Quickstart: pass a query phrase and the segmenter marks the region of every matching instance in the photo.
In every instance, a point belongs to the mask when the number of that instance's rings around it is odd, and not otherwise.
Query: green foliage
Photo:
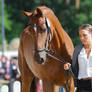
[[[72,40],[75,46],[76,45],[80,43],[80,41],[78,35],[78,30],[79,26],[83,25],[81,24],[85,24],[87,23],[92,24],[92,0],[80,0],[80,5],[79,9],[76,9],[75,6],[75,0],[67,0],[69,1],[67,4],[66,0],[56,0],[58,1],[54,0],[27,0],[29,1],[23,0],[5,0],[5,14],[4,18],[5,22],[5,33],[7,41],[9,42],[15,37],[19,37],[20,35],[20,34],[27,25],[28,23],[28,19],[21,14],[21,10],[30,11],[34,11],[38,6],[45,5],[53,10],[53,11],[58,18],[61,23],[61,24],[63,27],[68,33],[72,39]],[[1,11],[0,12],[0,29],[1,27]],[[1,33],[1,28],[0,31]],[[1,6],[0,8],[1,9]]]

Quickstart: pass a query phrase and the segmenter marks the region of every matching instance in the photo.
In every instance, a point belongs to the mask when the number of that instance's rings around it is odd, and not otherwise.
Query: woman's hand
[[[64,65],[64,69],[67,70],[70,68],[71,64],[69,63],[65,63]]]

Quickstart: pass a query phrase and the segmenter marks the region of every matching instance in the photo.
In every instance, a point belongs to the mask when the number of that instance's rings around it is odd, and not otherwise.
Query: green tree
[[[28,23],[28,19],[21,14],[21,10],[32,11],[34,11],[38,6],[45,5],[53,10],[53,11],[58,18],[60,20],[61,24],[68,34],[69,34],[73,41],[74,45],[79,44],[80,42],[78,35],[78,27],[82,25],[82,24],[86,24],[87,23],[92,24],[92,9],[91,11],[92,7],[92,0],[80,0],[80,5],[79,9],[76,9],[75,5],[75,1],[77,0],[56,0],[58,1],[54,0],[27,0],[29,1],[23,0],[5,0],[5,2],[6,6],[5,4],[6,10],[5,8],[6,14],[7,16],[5,20],[10,21],[10,25],[9,22],[6,22],[7,27],[10,27],[6,29],[6,26],[5,28],[6,38],[9,43],[11,39],[15,37],[19,37],[20,35],[20,34],[27,25]]]

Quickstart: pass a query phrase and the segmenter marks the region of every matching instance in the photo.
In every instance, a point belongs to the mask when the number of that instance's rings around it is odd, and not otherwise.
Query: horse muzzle
[[[47,52],[43,51],[38,53],[36,52],[34,56],[35,61],[39,64],[44,64],[46,60],[46,53]]]

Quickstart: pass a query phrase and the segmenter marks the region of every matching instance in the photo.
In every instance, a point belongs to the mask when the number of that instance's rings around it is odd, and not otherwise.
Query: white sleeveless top
[[[78,58],[79,70],[78,79],[86,78],[91,77],[92,77],[92,48],[91,51],[88,58],[87,59],[87,55],[84,47],[83,47],[80,52],[78,56]]]

